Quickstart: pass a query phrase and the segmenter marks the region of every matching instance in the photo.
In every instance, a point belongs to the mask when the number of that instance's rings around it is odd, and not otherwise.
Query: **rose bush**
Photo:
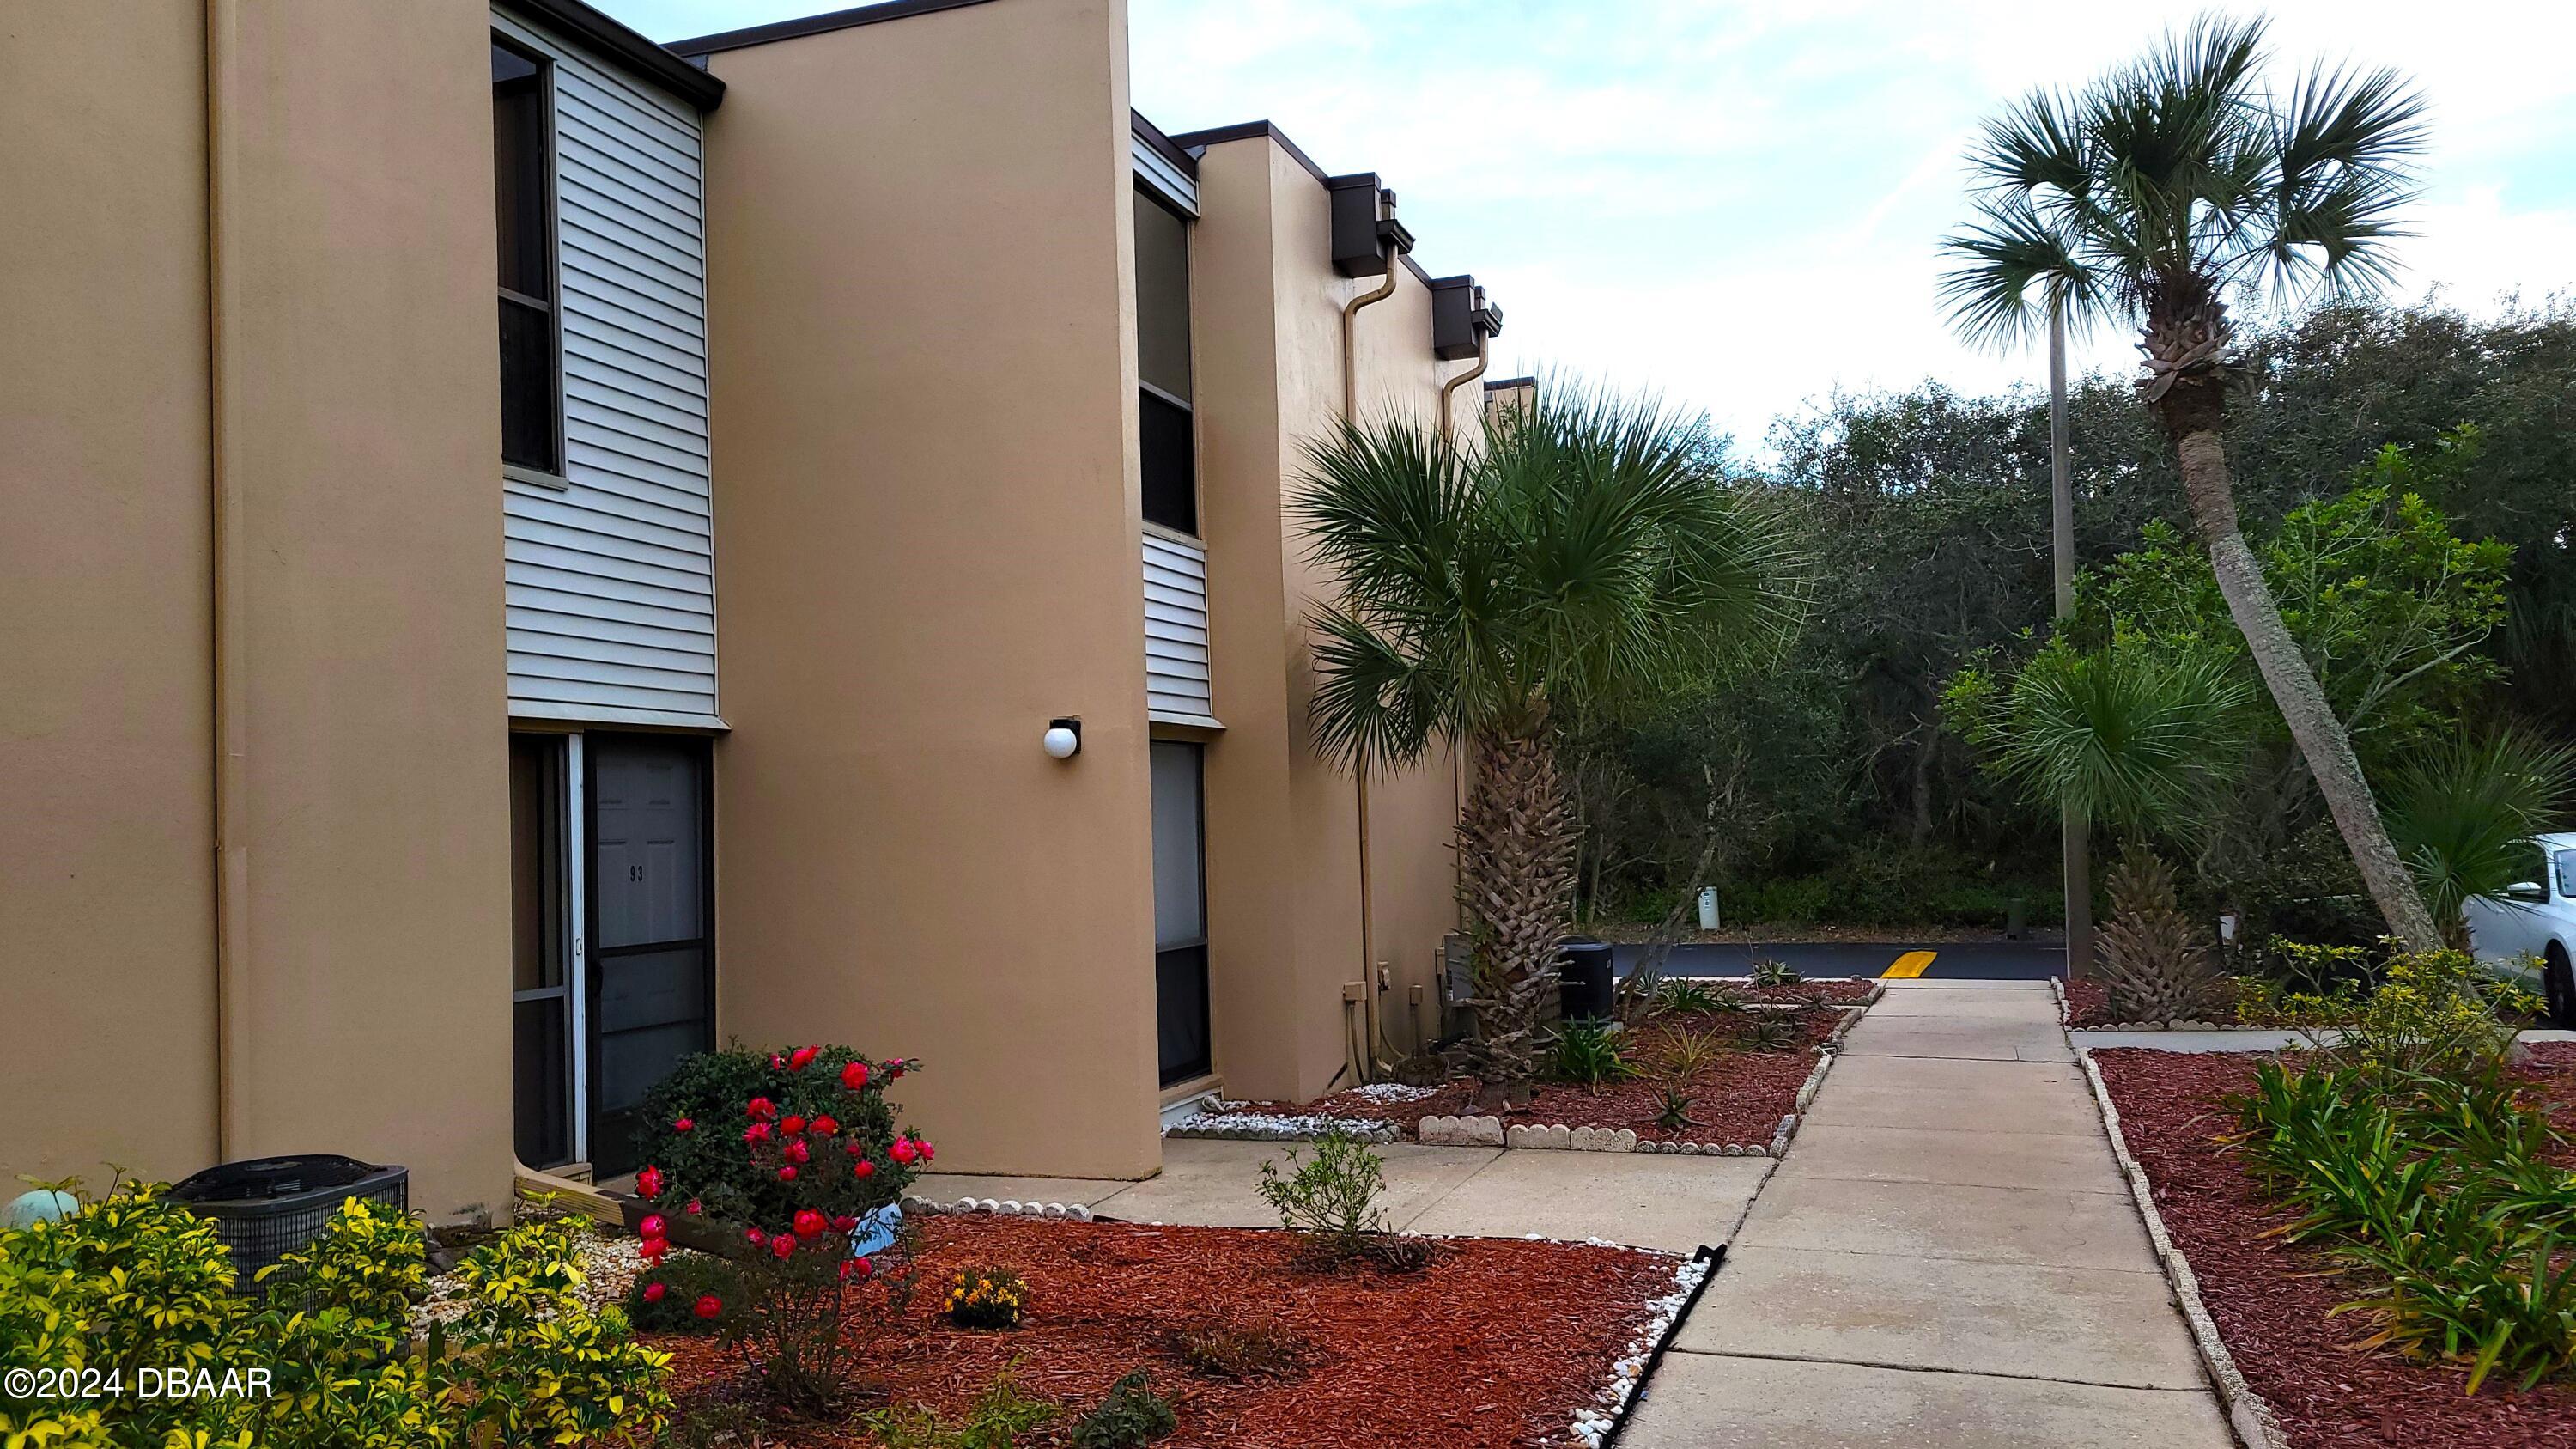
[[[919,1065],[907,1059],[870,1061],[847,1048],[816,1045],[765,1054],[736,1049],[691,1058],[648,1098],[637,1187],[650,1212],[638,1225],[647,1266],[638,1294],[705,1287],[690,1310],[732,1344],[775,1403],[798,1413],[827,1416],[842,1397],[863,1342],[908,1303],[913,1284],[908,1238],[885,1229],[916,1169],[933,1158],[932,1144],[897,1126],[884,1089]],[[662,1274],[676,1214],[697,1220],[700,1241],[724,1250],[684,1273]]]

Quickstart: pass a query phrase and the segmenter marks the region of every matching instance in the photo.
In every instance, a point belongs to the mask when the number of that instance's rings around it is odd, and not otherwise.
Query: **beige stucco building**
[[[502,1208],[515,1166],[623,1171],[637,1100],[678,1055],[720,1042],[833,1041],[928,1061],[902,1095],[948,1169],[1138,1177],[1158,1170],[1160,1113],[1188,1095],[1309,1096],[1437,1035],[1458,783],[1448,760],[1361,786],[1309,746],[1307,608],[1330,587],[1306,565],[1291,502],[1304,451],[1349,409],[1466,421],[1496,314],[1469,279],[1425,273],[1378,177],[1328,174],[1266,122],[1168,137],[1129,109],[1124,0],[908,0],[659,48],[575,0],[356,6],[268,0],[140,0],[14,13],[5,54],[0,459],[11,525],[0,536],[0,1174],[176,1177],[227,1158],[334,1151],[410,1167],[414,1205],[442,1218]]]

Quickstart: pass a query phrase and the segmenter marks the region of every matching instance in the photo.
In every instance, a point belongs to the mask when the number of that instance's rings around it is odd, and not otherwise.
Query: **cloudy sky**
[[[1736,4],[1689,0],[1131,0],[1132,91],[1137,107],[1171,132],[1266,116],[1330,171],[1375,170],[1397,191],[1426,268],[1476,273],[1508,315],[1496,367],[1516,371],[1561,367],[1654,387],[1708,411],[1746,443],[1758,445],[1770,418],[1835,391],[1907,386],[1927,376],[1975,390],[2043,376],[2040,357],[1978,354],[1951,340],[1935,303],[1936,243],[1964,215],[1959,157],[1982,116],[2035,85],[2079,82],[2150,41],[2165,17],[2153,7],[1918,0]],[[2362,0],[2285,0],[2272,6],[2276,53],[2404,67],[2432,103],[2433,146],[2403,289],[2484,311],[2513,291],[2532,301],[2576,285],[2576,5],[2462,0],[2435,6]],[[601,0],[609,11],[659,39],[701,34],[825,8],[792,0]],[[2080,346],[2077,364],[2126,367],[2127,340],[2104,336]]]

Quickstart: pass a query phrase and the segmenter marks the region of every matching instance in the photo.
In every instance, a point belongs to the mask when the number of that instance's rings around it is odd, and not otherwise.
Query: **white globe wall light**
[[[1081,727],[1079,718],[1066,717],[1052,720],[1043,737],[1043,747],[1050,757],[1059,760],[1069,759],[1078,753],[1081,747]]]

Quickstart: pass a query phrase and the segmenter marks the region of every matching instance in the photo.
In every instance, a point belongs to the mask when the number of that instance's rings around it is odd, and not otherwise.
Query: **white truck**
[[[2508,887],[2502,900],[2472,899],[2465,907],[2474,953],[2486,970],[2536,991],[2546,999],[2552,1026],[2576,1029],[2576,951],[2576,832],[2539,835],[2532,839],[2532,874]]]

